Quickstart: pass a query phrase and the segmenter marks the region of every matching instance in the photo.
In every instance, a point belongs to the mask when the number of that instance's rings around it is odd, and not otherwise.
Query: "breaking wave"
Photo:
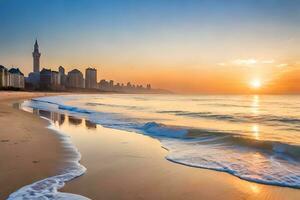
[[[159,113],[173,114],[173,115],[190,117],[195,118],[203,118],[215,120],[223,120],[233,122],[238,122],[259,123],[269,123],[276,122],[290,124],[298,124],[300,123],[300,119],[296,118],[286,117],[284,116],[280,117],[272,115],[245,115],[237,113],[235,115],[225,114],[215,114],[211,112],[193,112],[177,110],[172,110],[174,111],[156,111]]]
[[[49,98],[45,101],[45,97],[41,99],[44,104],[38,99],[28,105],[35,108],[42,109],[46,109],[57,112],[67,112],[71,115],[82,117],[106,127],[136,132],[150,136],[160,140],[162,144],[169,152],[166,158],[170,161],[190,166],[210,169],[227,172],[242,179],[266,184],[300,188],[300,146],[280,141],[260,140],[246,136],[236,131],[227,131],[179,126],[172,126],[155,121],[143,122],[121,115],[101,112],[94,110],[92,106],[89,110],[82,108],[65,105],[64,97],[60,97],[54,101]],[[277,122],[294,124],[299,122],[299,119],[287,117],[281,117],[270,115],[253,116],[239,115],[221,115],[210,112],[192,112],[176,110],[170,111],[162,111],[157,112],[188,117],[207,118],[218,120],[227,120],[237,122],[242,122],[246,121],[255,122]],[[51,102],[49,106],[44,105],[47,101]]]

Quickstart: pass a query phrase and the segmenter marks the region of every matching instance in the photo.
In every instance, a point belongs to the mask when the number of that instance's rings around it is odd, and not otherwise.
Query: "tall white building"
[[[96,89],[97,87],[97,70],[94,68],[87,68],[85,72],[85,88],[92,89]]]
[[[70,88],[84,88],[84,81],[83,74],[77,69],[73,69],[72,71],[68,72],[67,79],[67,87]]]

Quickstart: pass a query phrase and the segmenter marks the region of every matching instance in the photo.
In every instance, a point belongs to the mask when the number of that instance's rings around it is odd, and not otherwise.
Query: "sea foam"
[[[19,189],[13,193],[9,195],[8,200],[58,200],[56,199],[65,200],[88,200],[90,199],[80,195],[68,193],[59,192],[58,190],[62,188],[65,184],[67,182],[71,180],[84,174],[86,170],[84,166],[79,163],[81,156],[79,152],[76,148],[72,143],[69,137],[60,132],[54,125],[51,121],[46,118],[43,118],[50,122],[50,125],[47,127],[57,133],[65,145],[74,152],[75,156],[74,160],[68,161],[69,165],[58,175],[47,178],[25,186]]]
[[[85,118],[93,122],[109,128],[120,129],[144,134],[160,140],[162,144],[169,152],[166,158],[170,161],[186,165],[222,171],[226,172],[245,180],[272,185],[300,188],[300,146],[295,144],[285,143],[285,141],[259,140],[249,137],[245,137],[236,131],[230,131],[211,129],[204,129],[180,126],[171,126],[159,122],[159,119],[147,122],[128,117],[122,113],[112,113],[102,112],[94,108],[96,104],[90,101],[83,103],[87,106],[69,106],[67,102],[82,98],[75,95],[66,97],[54,97],[40,98],[35,101],[26,105],[34,108],[47,110]],[[190,116],[216,118],[215,120],[229,121],[240,123],[241,120],[231,120],[238,118],[242,115],[237,115],[233,118],[223,117],[228,115],[215,114],[211,112],[199,112],[195,113],[180,110],[171,112],[162,110],[157,112],[178,115],[185,117]],[[277,122],[284,117],[274,116],[270,118],[270,114],[261,116],[249,117],[244,114],[241,121],[251,120],[270,123],[273,121]],[[293,122],[297,120],[290,120]]]

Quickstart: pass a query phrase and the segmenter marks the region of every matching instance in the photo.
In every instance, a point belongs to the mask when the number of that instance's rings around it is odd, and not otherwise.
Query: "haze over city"
[[[77,68],[83,71],[88,66],[99,66],[98,75],[99,79],[113,79],[122,82],[134,81],[139,84],[151,83],[153,87],[168,89],[176,92],[187,93],[300,93],[300,51],[299,47],[300,25],[300,4],[296,1],[267,0],[263,1],[246,0],[242,1],[157,1],[73,1],[69,0],[35,1],[1,0],[0,5],[1,28],[0,39],[1,46],[0,53],[1,64],[8,66],[19,66],[26,75],[32,70],[32,60],[31,55],[33,42],[37,38],[41,47],[41,67],[56,69],[60,65],[65,67],[67,71]]]

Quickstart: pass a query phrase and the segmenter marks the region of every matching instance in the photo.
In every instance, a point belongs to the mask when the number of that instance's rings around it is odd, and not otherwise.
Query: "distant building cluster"
[[[50,69],[44,68],[40,71],[40,58],[41,54],[39,51],[39,46],[37,41],[35,41],[33,53],[32,52],[33,60],[33,72],[30,73],[26,79],[26,88],[33,90],[51,90],[55,91],[70,90],[76,90],[80,89],[108,91],[125,92],[146,92],[152,89],[150,83],[145,87],[141,85],[135,85],[130,83],[130,82],[125,85],[120,83],[114,84],[114,80],[107,81],[102,79],[98,84],[97,79],[97,69],[89,67],[85,71],[85,79],[81,71],[74,69],[70,71],[66,74],[65,70],[61,65],[58,69],[58,71],[54,71]]]
[[[136,85],[132,84],[129,82],[125,85],[122,83],[116,83],[115,85],[113,80],[108,81],[103,79],[98,84],[98,88],[104,91],[111,91],[128,92],[142,92],[146,91],[151,90],[151,85],[149,84],[145,85],[147,86],[145,87],[141,85]]]

